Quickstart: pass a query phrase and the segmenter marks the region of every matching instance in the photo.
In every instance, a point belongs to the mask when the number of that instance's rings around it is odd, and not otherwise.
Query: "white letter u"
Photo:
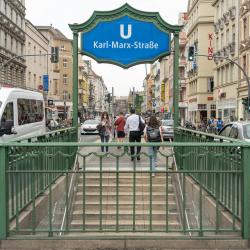
[[[132,25],[130,24],[128,24],[128,31],[126,36],[124,33],[124,24],[121,24],[120,27],[120,36],[124,39],[129,39],[131,37],[132,33]]]

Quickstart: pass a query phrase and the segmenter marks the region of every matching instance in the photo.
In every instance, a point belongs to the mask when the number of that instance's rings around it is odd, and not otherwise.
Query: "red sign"
[[[213,35],[214,34],[210,33],[208,35],[209,44],[208,51],[208,60],[212,60],[213,58],[213,46],[212,48]]]

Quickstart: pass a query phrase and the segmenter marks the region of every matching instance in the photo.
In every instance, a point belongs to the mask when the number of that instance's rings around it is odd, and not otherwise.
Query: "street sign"
[[[47,92],[48,92],[49,88],[49,76],[47,75],[43,75],[43,90]]]
[[[92,29],[86,32],[82,32],[81,37],[81,49],[83,53],[92,57],[100,62],[110,62],[121,66],[127,68],[132,65],[145,62],[152,62],[162,56],[170,53],[170,34],[167,32],[160,29],[151,21],[142,21],[127,15],[111,21],[101,21]]]

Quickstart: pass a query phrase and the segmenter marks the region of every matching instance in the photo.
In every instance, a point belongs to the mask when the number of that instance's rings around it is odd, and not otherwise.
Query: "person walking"
[[[144,138],[146,142],[163,142],[164,140],[163,141],[162,127],[161,127],[159,122],[156,117],[157,116],[152,115],[149,119],[149,121],[145,128],[144,133]],[[159,147],[157,146],[152,146],[148,148],[152,169],[152,176],[155,176],[155,172],[157,165],[157,152],[159,149]]]
[[[98,129],[101,141],[101,142],[105,142],[105,143],[109,142],[111,131],[111,124],[108,113],[106,111],[102,113],[101,117],[101,121],[97,127]],[[103,152],[105,151],[105,147],[103,146],[101,146],[101,151]],[[108,146],[106,146],[106,153],[108,153]]]
[[[116,126],[117,136],[117,142],[123,142],[125,137],[124,126],[125,128],[126,121],[125,121],[123,112],[121,112],[120,111],[119,116],[116,120],[114,124],[115,128]],[[119,149],[122,147],[118,146],[118,150]]]
[[[135,114],[135,109],[133,108],[132,107],[130,111],[131,115],[127,118],[126,123],[124,129],[128,134],[129,132],[129,142],[141,142],[141,137],[142,133],[140,130],[140,122],[143,124],[145,124],[144,120],[138,115]],[[140,154],[141,148],[139,145],[137,148],[137,153],[135,156],[135,150],[134,146],[131,146],[130,149],[131,157],[131,161],[135,161],[135,157],[137,157],[137,160],[140,161]]]
[[[217,133],[222,129],[224,125],[223,126],[223,122],[221,118],[222,117],[219,117],[216,124],[217,132]]]

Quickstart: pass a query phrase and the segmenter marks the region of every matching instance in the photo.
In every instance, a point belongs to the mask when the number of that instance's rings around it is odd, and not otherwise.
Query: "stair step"
[[[165,184],[166,182],[171,183],[172,183],[172,177],[168,175],[168,179],[167,179],[165,174],[162,174],[156,173],[155,177],[152,177],[152,184]],[[100,174],[98,174],[92,175],[92,173],[90,174],[85,174],[85,177],[86,183],[100,183]],[[133,176],[134,175],[128,176],[122,176],[122,174],[120,174],[119,177],[119,183],[122,184],[133,184],[134,181]],[[145,183],[150,183],[150,175],[149,173],[145,175],[147,176],[142,176],[136,175],[135,182],[137,184]],[[112,184],[116,184],[116,177],[114,176],[108,176],[103,174],[102,179],[102,181],[103,185],[107,183]],[[83,183],[83,177],[81,173],[79,177],[78,183]]]
[[[100,198],[100,192],[88,192],[88,190],[85,194],[85,201],[90,200],[99,200]],[[119,200],[127,200],[125,201],[131,200],[132,202],[133,198],[133,193],[131,192],[119,192]],[[142,192],[136,192],[136,196],[135,197],[136,201],[139,200],[149,200],[150,198],[150,194],[149,192],[145,192],[141,193]],[[117,194],[116,196],[116,192],[102,192],[102,200],[104,200],[111,199],[116,200]],[[153,192],[152,195],[152,200],[154,201],[165,200],[165,193],[163,192]],[[83,192],[77,192],[76,195],[76,200],[82,200],[83,198]],[[176,198],[175,197],[173,193],[169,193],[168,196],[168,201],[172,201]]]
[[[99,219],[100,211],[98,210],[90,211],[92,210],[86,210],[85,213],[85,218],[86,222],[88,220]],[[132,210],[119,211],[119,212],[118,216],[119,220],[129,220],[134,217],[133,216],[133,210],[131,209]],[[135,216],[136,220],[139,220],[148,219],[150,215],[149,210],[136,210],[135,212]],[[166,216],[166,212],[163,210],[155,210],[157,211],[152,210],[152,219],[155,220],[165,220]],[[102,213],[102,218],[111,219],[116,219],[116,210],[111,210],[103,208]],[[77,210],[73,212],[72,219],[75,220],[82,220],[83,218],[83,210]],[[178,214],[175,212],[168,212],[168,213],[167,217],[171,220],[178,220]]]
[[[98,229],[100,225],[100,221],[98,219],[96,220],[91,220],[85,221],[85,227],[89,227]],[[164,229],[166,226],[166,221],[162,220],[152,220],[152,226],[155,228],[160,228]],[[150,223],[150,221],[148,220],[136,220],[135,222],[135,226],[138,227],[149,227]],[[120,220],[118,221],[119,227],[125,226],[131,228],[133,225],[133,220],[131,219],[129,220]],[[116,219],[110,220],[112,219],[109,219],[101,222],[103,227],[109,226],[114,227],[116,226]],[[83,221],[81,220],[72,220],[71,225],[71,227],[76,228],[82,228],[83,226]],[[171,228],[180,228],[180,224],[177,221],[173,220],[169,220],[168,223],[168,227]]]
[[[78,184],[77,189],[77,191],[82,191],[84,187],[86,191],[97,192],[100,190],[100,184],[98,183],[90,183],[92,184],[86,183],[85,187],[83,184]],[[118,184],[118,190],[121,191],[127,191],[132,192],[133,190],[133,186],[131,182],[131,185],[125,184]],[[165,192],[166,190],[166,185],[159,184],[155,184],[153,185],[152,186],[152,191],[154,192],[161,191]],[[136,191],[141,191],[139,192],[146,191],[148,192],[150,189],[150,185],[148,184],[144,184],[138,185],[138,184],[134,187],[136,187]],[[110,183],[103,186],[102,187],[103,190],[105,191],[109,190],[110,191],[116,191],[117,186],[116,183]],[[173,192],[173,185],[171,184],[168,185],[168,190],[169,192]]]
[[[119,201],[119,209],[120,211],[129,210],[133,209],[133,202],[129,201],[127,201],[121,200],[123,201]],[[160,200],[162,201],[154,201],[152,204],[152,210],[165,210],[166,208],[166,204],[165,200]],[[86,201],[85,208],[86,210],[90,209],[91,210],[99,210],[100,205],[99,201]],[[148,201],[137,200],[135,206],[136,210],[139,209],[149,209],[150,205]],[[104,200],[101,205],[107,209],[116,209],[116,201],[112,200]],[[169,201],[168,204],[168,210],[172,212],[177,210],[177,206],[175,201]],[[83,205],[82,200],[79,200],[74,202],[73,209],[75,210],[79,210],[83,208]]]

